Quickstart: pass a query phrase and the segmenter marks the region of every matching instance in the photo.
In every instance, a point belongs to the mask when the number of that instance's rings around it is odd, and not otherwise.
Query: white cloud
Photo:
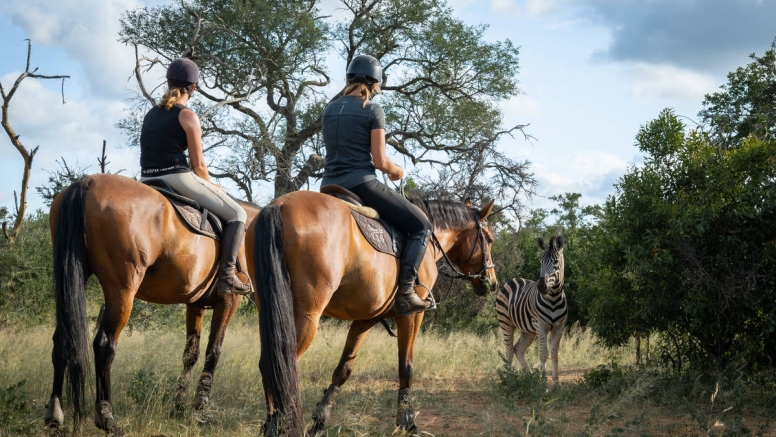
[[[542,113],[543,108],[539,100],[530,95],[521,94],[516,96],[515,96],[499,105],[503,112],[504,116],[504,121],[509,124],[513,122],[523,124],[530,120],[535,118]]]
[[[705,95],[716,90],[718,85],[713,78],[701,73],[665,64],[661,65],[656,65],[644,63],[627,64],[624,68],[625,72],[632,82],[631,94],[637,101],[646,102],[665,100],[674,101],[690,101],[695,102],[702,101]]]
[[[59,46],[69,55],[80,63],[88,79],[86,83],[94,92],[115,97],[123,97],[124,90],[122,86],[131,72],[134,65],[134,53],[132,49],[117,42],[120,27],[119,18],[124,11],[142,6],[138,0],[61,0],[54,2],[47,0],[28,0],[23,2],[8,2],[0,11],[6,12],[13,23],[23,29],[33,42],[33,49],[35,44],[47,44]]]
[[[593,150],[580,150],[563,159],[556,159],[551,156],[537,156],[533,161],[533,169],[539,184],[538,192],[539,196],[533,201],[533,207],[551,208],[557,206],[547,197],[567,193],[580,193],[584,196],[580,199],[581,205],[601,204],[612,191],[612,184],[627,171],[629,163],[616,155]]]
[[[529,17],[536,18],[540,17],[549,12],[554,10],[557,6],[557,0],[527,0],[525,8],[527,13]]]
[[[510,14],[516,14],[519,12],[519,8],[514,0],[491,0],[490,5],[491,12],[497,15]]]
[[[48,180],[48,173],[58,170],[57,160],[64,158],[68,165],[87,169],[91,173],[99,171],[97,159],[101,153],[103,140],[107,141],[108,170],[115,172],[121,169],[128,170],[122,174],[133,176],[138,167],[138,149],[119,149],[124,140],[120,132],[114,127],[126,105],[122,100],[106,100],[93,97],[68,99],[63,106],[60,91],[46,88],[40,80],[27,78],[20,85],[9,106],[9,122],[28,152],[39,146],[39,150],[34,157],[28,200],[31,210],[42,206],[42,202],[37,196],[35,187],[42,185]],[[12,145],[5,132],[0,132],[0,173],[2,180],[0,191],[0,206],[13,206],[13,191],[20,191],[23,165],[21,155]],[[11,73],[0,77],[7,90],[19,74]]]

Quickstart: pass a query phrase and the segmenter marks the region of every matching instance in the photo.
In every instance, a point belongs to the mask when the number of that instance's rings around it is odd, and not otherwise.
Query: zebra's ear
[[[548,247],[542,237],[538,237],[537,240],[537,245],[541,250],[546,251],[548,250]]]
[[[556,236],[551,238],[551,245],[555,251],[561,250],[563,246],[563,240],[562,235],[558,235]]]
[[[491,213],[494,206],[495,201],[491,200],[490,202],[481,209],[479,215],[480,213],[481,220],[485,220]]]

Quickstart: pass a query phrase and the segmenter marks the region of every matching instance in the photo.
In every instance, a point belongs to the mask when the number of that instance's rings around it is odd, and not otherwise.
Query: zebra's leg
[[[514,335],[515,327],[511,324],[504,322],[500,322],[500,329],[502,334],[505,347],[505,357],[507,365],[511,366],[513,361],[515,348],[514,341]]]
[[[547,331],[543,327],[538,329],[536,334],[539,347],[539,357],[541,365],[542,374],[546,374],[546,364],[549,355],[548,351],[547,342]]]
[[[514,347],[514,351],[520,364],[522,365],[523,369],[528,370],[529,368],[527,361],[525,359],[525,352],[535,339],[536,335],[535,333],[526,332],[522,332],[517,342]]]
[[[552,328],[551,335],[551,347],[552,371],[552,379],[555,384],[559,384],[559,372],[558,368],[559,354],[559,346],[563,331],[565,327],[565,322]]]

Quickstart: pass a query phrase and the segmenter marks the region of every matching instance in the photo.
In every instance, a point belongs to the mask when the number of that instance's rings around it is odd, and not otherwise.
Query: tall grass
[[[614,416],[620,416],[648,417],[646,407],[632,411],[639,389],[627,391],[619,398],[596,397],[576,382],[582,378],[583,370],[614,362],[629,362],[635,356],[631,346],[610,352],[596,345],[594,337],[587,331],[576,328],[562,340],[560,353],[561,387],[550,387],[538,402],[530,402],[518,394],[512,399],[504,397],[497,372],[503,365],[499,353],[503,348],[501,339],[494,333],[483,337],[465,333],[438,334],[422,332],[416,345],[413,391],[418,425],[438,436],[499,435],[592,435],[610,425]],[[113,404],[118,427],[134,436],[252,436],[260,434],[266,412],[258,365],[260,346],[255,318],[238,320],[230,326],[214,379],[210,405],[205,415],[189,413],[182,419],[169,418],[171,395],[182,366],[184,328],[166,331],[140,332],[122,336],[112,368]],[[393,434],[398,384],[396,342],[378,325],[370,334],[359,354],[351,377],[336,400],[327,435],[363,436]],[[52,378],[50,329],[35,328],[23,331],[3,330],[0,336],[0,435],[42,435],[42,417]],[[330,380],[331,374],[339,359],[347,332],[347,325],[325,321],[300,365],[303,402],[307,420]],[[82,426],[80,435],[104,436],[87,420]],[[538,366],[538,349],[533,345],[526,356],[534,367]],[[204,343],[200,361],[196,367],[190,392],[191,398],[204,355]],[[90,403],[94,396],[93,383],[86,395]],[[212,424],[202,425],[205,417]]]

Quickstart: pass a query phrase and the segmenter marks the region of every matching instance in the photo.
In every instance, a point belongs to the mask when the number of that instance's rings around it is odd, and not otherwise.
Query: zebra
[[[530,281],[519,277],[504,283],[497,296],[497,311],[500,328],[505,343],[507,364],[511,365],[515,353],[520,364],[527,370],[528,366],[524,356],[527,349],[538,335],[542,373],[546,372],[546,362],[548,358],[547,335],[551,333],[552,377],[553,383],[558,384],[558,354],[560,341],[568,315],[567,301],[563,291],[564,273],[563,238],[559,235],[551,238],[548,246],[541,237],[537,238],[537,246],[545,252],[541,258],[540,280]],[[517,343],[513,345],[514,333],[515,329],[521,330],[521,334]]]

